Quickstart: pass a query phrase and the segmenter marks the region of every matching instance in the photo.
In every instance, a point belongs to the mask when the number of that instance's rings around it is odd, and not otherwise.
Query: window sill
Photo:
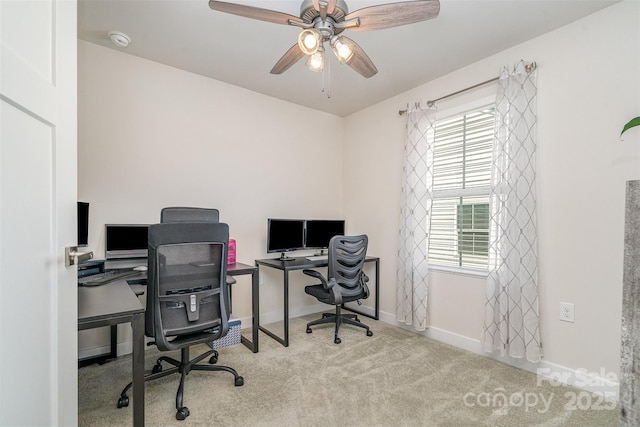
[[[429,264],[429,269],[433,271],[438,271],[460,275],[470,276],[477,277],[482,277],[486,278],[489,273],[487,270],[473,269],[472,268],[456,267],[437,265]]]

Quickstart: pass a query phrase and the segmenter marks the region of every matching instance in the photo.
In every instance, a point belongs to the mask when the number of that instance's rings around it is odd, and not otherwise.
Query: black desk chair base
[[[184,420],[189,414],[189,409],[183,405],[184,384],[186,377],[192,370],[213,371],[225,371],[231,373],[234,377],[234,386],[242,386],[244,383],[244,378],[238,374],[235,369],[225,366],[216,365],[218,358],[218,352],[215,350],[210,350],[198,356],[192,360],[189,360],[189,347],[181,348],[181,361],[167,356],[162,356],[158,358],[152,370],[152,373],[145,376],[145,382],[161,378],[176,373],[181,373],[181,378],[176,396],[176,420]],[[126,392],[133,386],[130,382],[123,390],[117,404],[117,408],[127,407],[129,403],[129,399]],[[163,370],[162,361],[174,366],[167,370]],[[203,365],[197,364],[200,362],[211,355],[207,365]]]
[[[360,322],[356,314],[342,314],[340,306],[336,306],[336,313],[323,313],[321,318],[307,323],[306,333],[312,333],[311,326],[330,323],[335,323],[335,327],[334,344],[340,344],[341,340],[338,335],[340,326],[344,323],[362,328],[366,330],[366,335],[371,336],[373,335],[368,326]]]

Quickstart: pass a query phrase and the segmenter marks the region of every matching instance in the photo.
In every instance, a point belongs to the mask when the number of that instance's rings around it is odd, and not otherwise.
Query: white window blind
[[[494,108],[490,106],[457,116],[437,121],[435,127],[433,185],[433,199],[429,246],[429,264],[448,266],[487,269],[488,256],[489,222],[489,194],[491,175],[492,151],[494,119]]]

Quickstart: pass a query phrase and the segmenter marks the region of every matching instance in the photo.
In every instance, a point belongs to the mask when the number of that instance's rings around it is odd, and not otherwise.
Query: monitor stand
[[[296,259],[288,256],[283,252],[278,260],[283,261],[292,261]]]

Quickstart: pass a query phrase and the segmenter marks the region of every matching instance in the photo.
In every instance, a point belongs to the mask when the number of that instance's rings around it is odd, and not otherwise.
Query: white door
[[[76,0],[0,0],[0,323],[0,426],[53,425],[68,426],[77,425],[77,292],[74,267],[64,268],[64,247],[73,244],[76,238],[77,164],[77,45]]]

